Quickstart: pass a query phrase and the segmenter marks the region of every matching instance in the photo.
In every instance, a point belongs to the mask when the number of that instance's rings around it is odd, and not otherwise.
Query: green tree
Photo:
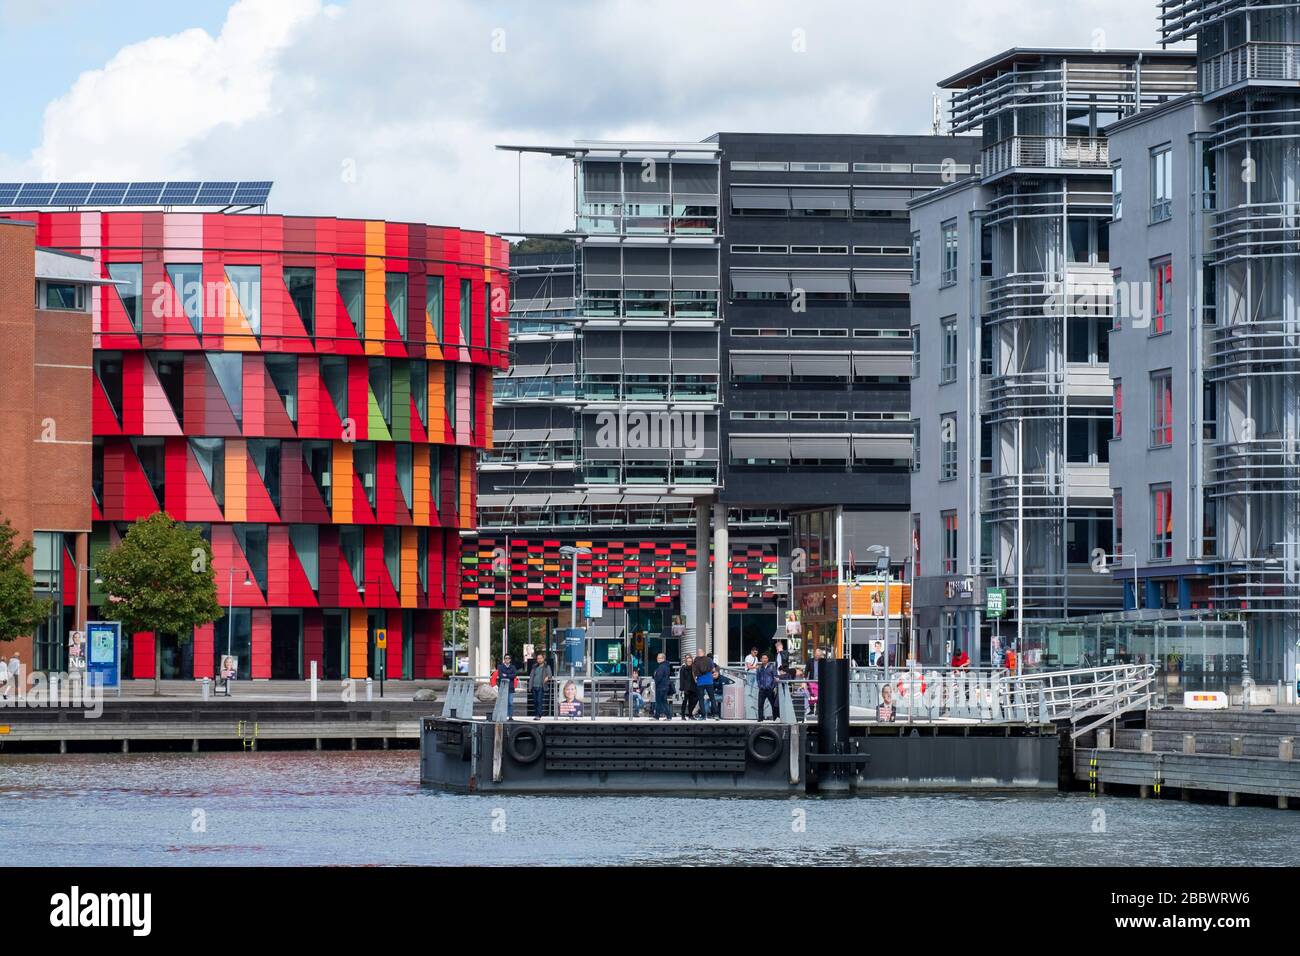
[[[136,522],[119,544],[96,562],[104,593],[110,595],[103,611],[108,619],[119,621],[128,633],[153,632],[155,636],[155,695],[160,694],[161,634],[174,632],[182,642],[190,639],[194,627],[215,621],[223,612],[217,600],[211,550],[197,528],[178,523],[162,511]]]
[[[0,526],[0,640],[9,641],[32,633],[39,624],[46,620],[50,611],[50,601],[35,599],[33,578],[26,569],[26,563],[35,550],[30,542],[16,544],[18,533],[6,518]]]

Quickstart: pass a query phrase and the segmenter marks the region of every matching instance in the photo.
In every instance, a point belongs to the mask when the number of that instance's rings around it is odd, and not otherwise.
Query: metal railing
[[[1020,168],[1049,169],[1108,169],[1110,164],[1108,142],[1105,138],[1060,136],[1015,136],[986,147],[982,153],[982,162],[985,178],[1009,169]]]
[[[892,709],[892,720],[901,722],[958,720],[985,723],[1022,722],[1030,726],[1069,722],[1073,739],[1127,712],[1149,708],[1154,698],[1155,665],[1123,665],[1098,668],[1041,672],[1016,675],[999,668],[908,668],[886,676],[880,670],[865,667],[855,670],[850,686],[850,706],[868,710],[874,718],[884,706]]]
[[[1203,93],[1210,94],[1235,84],[1250,81],[1276,81],[1290,84],[1300,81],[1300,44],[1251,41],[1209,58],[1201,64],[1201,88]]]

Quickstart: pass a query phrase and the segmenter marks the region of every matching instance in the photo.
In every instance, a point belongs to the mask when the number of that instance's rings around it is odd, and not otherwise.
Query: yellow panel
[[[352,608],[349,613],[349,678],[362,679],[368,676],[368,615],[365,609]]]
[[[337,524],[351,524],[353,519],[352,503],[354,486],[353,475],[353,447],[351,443],[337,440],[333,442],[332,481],[332,521]]]
[[[385,271],[386,238],[384,222],[366,221],[365,316],[364,328],[366,336],[365,351],[367,355],[384,355],[386,293],[385,286]]]
[[[418,556],[418,529],[408,527],[401,529],[400,586],[400,603],[403,608],[417,608],[419,595]]]
[[[247,520],[247,467],[248,463],[246,441],[241,439],[227,439],[225,446],[225,516],[228,521],[238,522]]]

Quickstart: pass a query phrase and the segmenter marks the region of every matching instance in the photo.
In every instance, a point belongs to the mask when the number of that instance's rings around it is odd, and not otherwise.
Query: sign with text
[[[121,629],[121,622],[99,622],[93,621],[87,623],[86,637],[87,653],[86,671],[88,675],[96,675],[101,686],[106,687],[118,687],[120,683]]]
[[[585,590],[584,605],[585,616],[589,618],[599,618],[603,616],[604,590],[602,586],[588,585]]]
[[[1006,590],[1002,588],[988,588],[986,592],[986,617],[990,619],[1002,618],[1006,611]]]

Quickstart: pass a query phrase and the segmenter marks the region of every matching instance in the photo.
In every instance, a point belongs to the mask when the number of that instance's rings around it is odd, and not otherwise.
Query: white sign
[[[585,617],[590,618],[599,618],[603,616],[603,586],[588,585],[585,590]]]
[[[1227,694],[1220,692],[1184,692],[1184,706],[1188,709],[1211,710],[1226,710],[1230,706]]]

